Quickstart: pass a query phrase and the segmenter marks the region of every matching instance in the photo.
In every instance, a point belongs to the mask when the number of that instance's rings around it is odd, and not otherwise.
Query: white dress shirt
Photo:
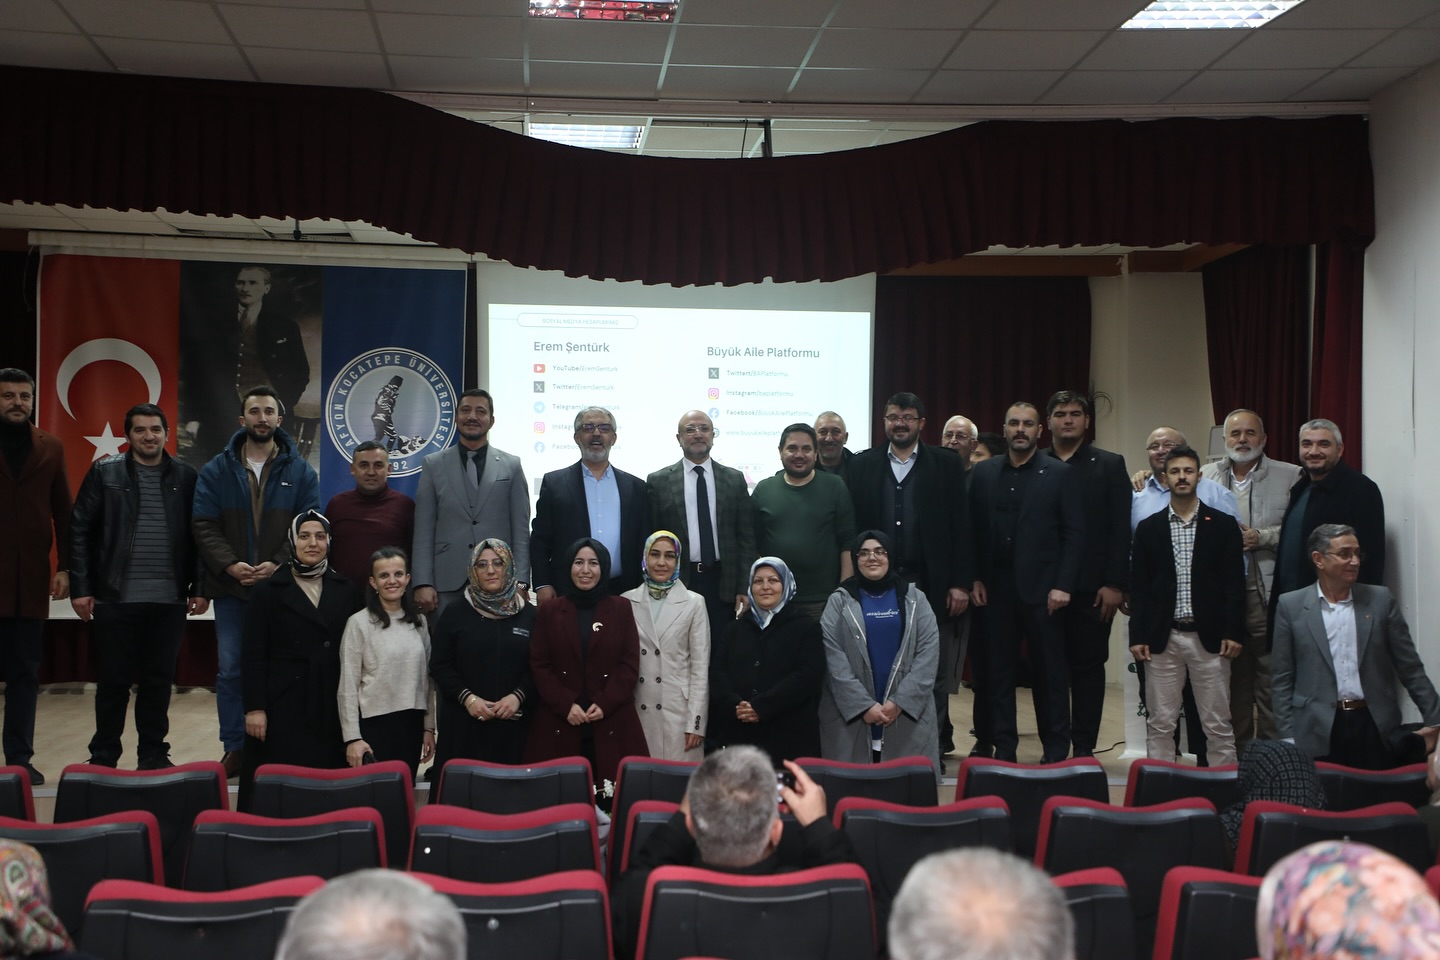
[[[685,552],[690,562],[697,563],[702,561],[701,537],[697,505],[697,476],[694,471],[697,466],[703,470],[706,478],[708,507],[711,519],[711,529],[716,539],[714,546],[716,560],[721,560],[718,538],[718,524],[716,516],[717,489],[713,461],[708,458],[700,465],[686,459],[682,461],[683,467],[685,510],[687,521]]]

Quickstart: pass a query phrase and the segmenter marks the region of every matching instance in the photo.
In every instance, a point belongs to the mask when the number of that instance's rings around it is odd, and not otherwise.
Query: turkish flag
[[[40,274],[39,349],[36,400],[39,427],[56,435],[64,443],[72,491],[78,489],[91,461],[124,450],[124,413],[137,403],[155,402],[163,409],[170,426],[167,450],[175,454],[179,355],[179,261],[151,259],[57,254],[43,257]]]

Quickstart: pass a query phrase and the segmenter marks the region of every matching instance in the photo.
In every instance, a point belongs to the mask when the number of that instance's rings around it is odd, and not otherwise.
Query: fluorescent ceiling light
[[[1304,0],[1155,0],[1122,25],[1122,29],[1216,29],[1261,27],[1297,5]]]
[[[535,138],[580,147],[616,150],[634,150],[638,148],[642,130],[640,126],[622,125],[540,123],[530,123],[529,135]]]
[[[529,0],[529,12],[531,16],[562,19],[587,19],[668,22],[673,20],[678,0]]]

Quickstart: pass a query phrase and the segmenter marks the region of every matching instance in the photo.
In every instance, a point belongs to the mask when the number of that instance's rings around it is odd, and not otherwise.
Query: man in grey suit
[[[681,578],[687,588],[704,596],[713,637],[746,602],[750,566],[757,556],[754,519],[745,477],[741,471],[720,464],[709,457],[717,434],[710,416],[699,410],[690,410],[681,417],[676,437],[683,454],[682,460],[648,475],[646,483],[654,530],[668,529],[682,538],[685,555],[682,559]]]
[[[1440,716],[1440,698],[1424,669],[1399,606],[1387,588],[1357,582],[1364,556],[1353,527],[1341,524],[1321,524],[1310,534],[1307,545],[1319,582],[1282,595],[1278,601],[1271,658],[1273,703],[1278,736],[1293,741],[1310,757],[1366,769],[1383,769],[1423,761],[1428,751],[1434,751]],[[1396,680],[1402,683],[1428,725],[1415,734],[1402,730]]]
[[[530,566],[530,505],[527,483],[519,457],[488,446],[487,436],[494,422],[492,397],[487,391],[475,388],[462,393],[457,411],[458,445],[425,457],[415,503],[415,525],[412,565],[415,599],[434,623],[447,603],[461,596],[468,582],[471,552],[475,544],[486,538],[500,538],[511,547],[522,589],[527,589]]]

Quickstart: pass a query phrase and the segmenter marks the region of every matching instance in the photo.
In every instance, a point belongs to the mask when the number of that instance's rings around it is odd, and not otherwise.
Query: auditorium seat
[[[630,805],[625,830],[621,832],[621,840],[617,842],[615,829],[616,821],[612,820],[612,829],[609,840],[610,844],[622,843],[623,847],[613,850],[612,860],[618,860],[617,876],[629,869],[635,852],[642,848],[650,836],[659,827],[670,820],[680,808],[678,803],[655,800],[641,800]]]
[[[325,884],[320,877],[295,877],[240,889],[210,893],[177,890],[137,881],[107,880],[97,884],[86,902],[84,928],[76,947],[82,951],[109,960],[269,960],[273,958],[289,916],[301,898]]]
[[[1429,853],[1427,830],[1412,806],[1401,802],[1384,803],[1351,811],[1322,811],[1269,801],[1253,801],[1246,806],[1235,858],[1235,872],[1263,877],[1274,864],[1289,854],[1310,844],[1324,840],[1344,840],[1364,843],[1389,852],[1421,873],[1434,862]]]
[[[667,866],[657,868],[649,875],[640,924],[636,960],[677,960],[698,956],[740,958],[805,958],[809,960],[874,960],[876,952],[870,893],[864,869],[852,863],[764,876],[737,875],[689,867]]]
[[[31,821],[35,820],[35,812],[32,786],[27,768],[19,766],[2,766],[0,770],[0,817]]]
[[[1133,761],[1128,774],[1124,806],[1147,806],[1195,797],[1208,799],[1218,811],[1222,811],[1240,799],[1238,780],[1238,764],[1200,767],[1163,760],[1142,758]]]
[[[1259,953],[1255,932],[1255,915],[1261,878],[1243,876],[1229,871],[1192,867],[1177,867],[1167,872],[1162,889],[1153,960],[1247,960]]]
[[[1420,763],[1382,771],[1365,770],[1317,760],[1316,771],[1326,796],[1326,809],[1333,811],[1354,810],[1389,802],[1404,802],[1415,808],[1429,803],[1430,792],[1426,785],[1426,763]]]
[[[409,765],[401,761],[384,761],[352,768],[323,769],[277,764],[264,764],[256,771],[249,812],[262,816],[278,818],[308,817],[353,807],[371,807],[378,811],[384,825],[387,863],[399,867],[407,862],[415,807],[415,795]]]
[[[564,804],[594,804],[593,778],[589,762],[582,757],[569,757],[529,764],[510,765],[463,759],[451,759],[441,772],[433,802],[493,814],[516,814]]]
[[[1144,807],[1117,807],[1082,798],[1053,797],[1044,806],[1034,862],[1052,874],[1103,866],[1115,867],[1125,878],[1135,919],[1135,942],[1138,956],[1148,956],[1153,947],[1160,893],[1165,874],[1176,866],[1225,867],[1226,852],[1218,814],[1209,801],[1197,798]]]
[[[1129,893],[1123,876],[1113,867],[1097,867],[1053,876],[1053,883],[1061,890],[1074,921],[1075,945],[1075,960],[1137,960],[1134,938],[1134,922]]]
[[[58,784],[53,818],[56,823],[95,818],[127,810],[143,810],[154,814],[159,823],[166,879],[177,886],[183,877],[190,833],[196,816],[203,810],[225,810],[229,807],[226,780],[222,765],[217,761],[199,761],[161,770],[131,771],[89,764],[70,765],[63,770]]]
[[[228,811],[204,811],[195,820],[183,889],[206,892],[236,889],[294,876],[315,875],[328,880],[356,870],[386,866],[384,827],[378,812],[372,807],[359,807],[300,818],[278,818]]]
[[[494,960],[498,958],[523,958],[527,960],[608,960],[612,955],[608,893],[603,878],[592,869],[560,872],[509,883],[474,883],[422,872],[413,874],[439,892],[453,899],[468,929],[468,960]]]
[[[10,818],[0,818],[0,838],[22,842],[34,847],[45,862],[54,912],[73,935],[79,930],[86,898],[94,884],[107,879],[135,880],[163,884],[164,878],[160,827],[154,815],[144,811],[124,811],[103,817],[56,824],[43,824]]]
[[[653,800],[679,803],[688,788],[689,779],[699,762],[669,760],[632,756],[621,759],[618,769],[611,813],[612,821],[606,852],[606,874],[611,884],[619,876],[620,865],[617,853],[627,847],[626,835],[630,805],[643,800]]]
[[[911,806],[935,806],[938,802],[938,791],[934,765],[928,758],[915,756],[874,763],[853,763],[815,758],[800,758],[795,761],[823,790],[831,807],[846,797],[863,797]]]
[[[1056,764],[1030,765],[969,756],[960,765],[955,794],[957,799],[972,799],[983,796],[998,796],[1005,801],[1010,812],[1011,834],[1016,853],[1026,859],[1034,857],[1041,813],[1046,800],[1054,796],[1083,797],[1102,803],[1109,803],[1109,783],[1103,766],[1095,758],[1076,758]]]
[[[593,804],[563,804],[517,814],[492,814],[447,805],[427,804],[417,815],[409,869],[472,882],[499,882],[523,880],[550,873],[579,869],[600,870],[597,823]]]
[[[1440,865],[1428,867],[1424,873],[1424,878],[1430,890],[1440,899]]]

